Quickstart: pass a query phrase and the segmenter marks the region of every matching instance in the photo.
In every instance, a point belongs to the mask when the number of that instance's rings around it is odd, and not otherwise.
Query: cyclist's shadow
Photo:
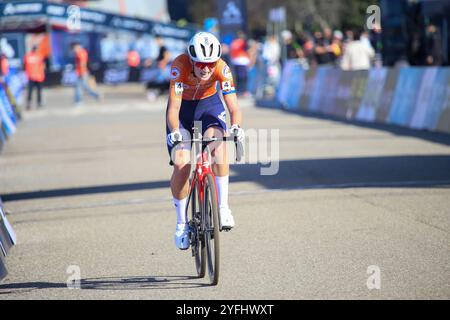
[[[108,277],[90,278],[82,279],[80,282],[80,289],[97,290],[136,290],[159,289],[175,289],[196,288],[210,286],[210,285],[199,278],[195,276],[140,276],[138,277]],[[196,282],[192,282],[189,280],[197,280]]]
[[[107,277],[89,278],[81,279],[79,283],[79,289],[94,290],[147,290],[156,289],[160,290],[171,289],[197,288],[211,286],[202,279],[195,276],[136,276],[134,277]],[[6,294],[25,292],[44,289],[54,289],[67,288],[69,287],[67,283],[59,283],[41,281],[37,282],[7,283],[0,284],[0,296]],[[69,286],[76,289],[77,283],[73,283]],[[194,282],[190,281],[192,280],[197,280]]]

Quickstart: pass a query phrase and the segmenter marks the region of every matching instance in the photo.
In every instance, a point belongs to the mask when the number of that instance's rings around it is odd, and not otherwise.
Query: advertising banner
[[[425,128],[425,118],[428,111],[429,104],[433,90],[436,88],[435,79],[438,71],[438,67],[430,67],[425,70],[422,79],[413,115],[410,124],[411,128],[421,129]]]
[[[216,0],[217,15],[219,18],[221,41],[229,45],[236,36],[238,31],[246,32],[247,28],[247,17],[246,0]]]
[[[443,72],[447,75],[445,77],[447,82],[446,89],[446,95],[443,109],[437,125],[437,130],[443,131],[449,133],[450,133],[450,68],[445,68]]]
[[[15,245],[17,242],[17,238],[16,234],[8,220],[3,210],[3,208],[1,202],[1,198],[0,201],[0,216],[2,220],[3,218],[3,223],[6,230],[8,236],[12,245]]]
[[[296,109],[298,106],[300,97],[304,89],[305,85],[305,70],[295,61],[287,61],[282,73],[282,77],[281,78],[277,96],[278,100],[283,107],[287,109]]]
[[[366,88],[368,76],[368,70],[358,70],[353,72],[351,79],[351,93],[349,102],[347,106],[346,115],[346,119],[355,119],[357,114]]]
[[[371,69],[369,73],[366,87],[364,96],[363,96],[356,118],[358,120],[372,122],[376,120],[376,115],[377,111],[380,106],[381,99],[383,92],[383,87],[384,87],[388,69],[386,68],[378,68],[376,69]]]
[[[6,136],[10,136],[11,134],[15,133],[16,129],[15,122],[14,112],[5,92],[2,86],[0,84],[0,119],[2,122],[3,127],[5,130]]]
[[[305,71],[296,64],[285,64],[277,95],[279,104],[287,109],[297,109],[335,116],[342,119],[355,119],[368,122],[389,123],[417,129],[425,129],[450,133],[450,67],[411,67],[389,68],[375,68],[370,70],[346,71],[331,67],[319,67]]]
[[[424,128],[432,130],[444,125],[443,121],[440,123],[441,114],[448,108],[449,80],[449,74],[450,68],[439,68],[436,74],[433,85],[433,90],[432,90],[429,98],[427,110],[424,119],[423,126]]]
[[[8,274],[7,270],[5,266],[4,260],[2,252],[3,251],[1,246],[2,246],[0,242],[0,281],[4,279],[7,275]]]
[[[104,74],[103,83],[116,85],[117,84],[124,83],[128,82],[130,72],[130,68],[109,68],[105,70]]]
[[[352,88],[352,80],[354,76],[354,71],[342,71],[338,82],[338,86],[336,87],[336,91],[335,107],[331,110],[331,114],[343,118],[347,118],[347,110],[351,100]]]
[[[400,70],[400,68],[395,68],[393,69],[388,69],[380,101],[379,102],[379,106],[376,112],[376,121],[384,123],[386,122],[389,115],[390,110],[393,98],[396,85]]]
[[[388,119],[388,123],[406,126],[410,123],[414,110],[424,72],[424,68],[412,67],[405,67],[400,70],[400,75],[398,79]]]
[[[321,106],[323,103],[324,98],[323,93],[328,89],[326,85],[326,79],[332,67],[325,66],[327,67],[321,67],[317,68],[317,72],[309,103],[308,110],[315,112],[320,111]]]
[[[327,89],[322,93],[323,97],[320,108],[320,112],[327,114],[333,114],[336,104],[337,92],[336,87],[337,89],[339,81],[341,74],[341,69],[333,68],[328,71],[328,75],[325,82],[325,86]]]
[[[2,248],[4,257],[5,256],[9,253],[9,252],[13,244],[10,237],[5,225],[5,221],[4,221],[2,216],[0,216],[0,241]]]
[[[303,93],[301,94],[300,99],[299,106],[300,110],[307,111],[310,104],[310,102],[313,90],[315,83],[317,69],[316,68],[312,68],[305,72],[305,81]]]
[[[121,30],[139,33],[150,33],[156,36],[175,38],[187,40],[196,32],[192,27],[179,27],[173,24],[167,23],[160,23],[154,21],[108,13],[96,10],[87,9],[74,5],[41,2],[35,1],[28,1],[26,2],[0,4],[0,28],[11,30],[16,29],[23,29],[41,26],[48,22],[53,25],[75,32],[83,31],[90,32],[104,32]]]

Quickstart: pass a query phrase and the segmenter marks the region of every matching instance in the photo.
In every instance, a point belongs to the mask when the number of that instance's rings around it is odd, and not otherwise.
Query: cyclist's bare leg
[[[171,188],[172,194],[175,199],[183,199],[188,196],[189,188],[188,181],[190,173],[191,168],[190,161],[190,150],[175,150],[174,168],[173,173],[171,179]]]
[[[229,169],[228,160],[227,156],[226,143],[222,141],[218,141],[211,144],[210,147],[212,152],[213,162],[212,168],[215,175],[219,177],[228,176],[229,174]],[[225,132],[222,128],[218,127],[211,127],[206,130],[204,136],[208,138],[214,137],[220,138],[225,136]]]
[[[189,247],[188,228],[188,219],[186,211],[188,196],[188,180],[190,172],[190,151],[186,150],[176,150],[174,159],[173,157],[174,167],[171,179],[171,188],[176,214],[177,225],[175,235],[175,242],[177,247],[184,250]]]
[[[223,217],[225,221],[220,224],[226,223],[225,224],[230,227],[234,226],[234,220],[231,214],[228,203],[229,169],[226,146],[225,141],[218,141],[211,144],[212,156],[213,162],[212,167],[216,180],[221,220],[221,222]],[[225,135],[225,131],[221,128],[215,127],[210,127],[205,133],[205,137],[213,137],[220,138]]]

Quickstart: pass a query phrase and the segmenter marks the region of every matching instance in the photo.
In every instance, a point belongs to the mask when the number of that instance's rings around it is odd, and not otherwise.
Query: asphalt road
[[[55,89],[46,93],[47,107],[25,113],[16,135],[7,143],[0,157],[0,192],[19,240],[6,260],[9,274],[0,285],[0,299],[424,299],[450,299],[450,137],[393,128],[388,126],[367,126],[255,107],[249,99],[241,101],[247,131],[261,142],[252,144],[263,154],[252,153],[252,162],[232,166],[230,201],[237,225],[232,232],[221,234],[221,272],[219,286],[209,287],[205,279],[196,279],[194,263],[189,252],[178,251],[174,244],[175,214],[168,187],[170,174],[165,144],[164,119],[165,99],[147,103],[140,87],[105,88],[105,101],[99,105],[89,102],[78,108],[71,106],[71,89]],[[82,289],[69,289],[66,282],[79,269]],[[262,141],[275,141],[265,153]],[[261,175],[262,169],[270,171],[275,175]],[[272,165],[257,163],[272,160]],[[265,133],[274,140],[265,139]]]

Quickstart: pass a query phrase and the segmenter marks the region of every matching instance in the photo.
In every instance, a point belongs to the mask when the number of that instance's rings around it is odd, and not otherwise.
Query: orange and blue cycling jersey
[[[212,96],[217,93],[217,81],[224,95],[234,93],[236,92],[231,72],[227,64],[221,59],[218,60],[212,75],[207,81],[200,81],[194,74],[193,67],[193,63],[187,54],[180,54],[172,63],[170,73],[170,94],[171,98],[180,97],[184,100],[201,100]]]

